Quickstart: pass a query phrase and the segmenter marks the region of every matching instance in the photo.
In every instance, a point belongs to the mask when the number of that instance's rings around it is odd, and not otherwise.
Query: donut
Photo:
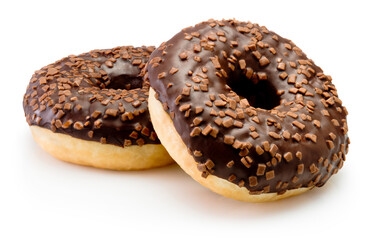
[[[35,72],[30,81],[23,99],[23,104],[25,115],[35,141],[45,150],[58,159],[77,164],[115,170],[139,170],[163,166],[173,162],[169,155],[160,142],[152,126],[147,108],[147,103],[149,84],[144,82],[141,73],[154,47],[141,47],[123,46],[110,49],[95,50],[75,56],[71,55],[46,66]]]
[[[347,133],[348,129],[346,119],[347,111],[339,97],[331,77],[327,75],[292,42],[257,24],[232,20],[210,20],[184,29],[169,40],[161,44],[152,54],[146,68],[145,79],[150,82],[149,109],[154,128],[161,142],[170,154],[183,170],[198,182],[218,194],[241,201],[256,202],[271,201],[297,195],[315,187],[320,187],[343,166],[348,150],[349,139]]]

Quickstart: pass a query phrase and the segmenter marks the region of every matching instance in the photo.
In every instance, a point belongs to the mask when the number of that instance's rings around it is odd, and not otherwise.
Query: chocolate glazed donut
[[[147,108],[147,102],[149,85],[143,82],[140,72],[147,62],[154,47],[139,47],[125,46],[112,49],[95,50],[76,56],[71,55],[45,67],[35,72],[31,79],[25,95],[23,103],[26,119],[30,126],[35,140],[48,152],[62,160],[79,164],[117,170],[130,170],[143,169],[165,165],[173,162],[159,141],[151,124]]]
[[[256,24],[231,20],[216,21],[210,20],[185,29],[163,44],[153,52],[148,63],[146,76],[150,81],[149,110],[154,127],[163,145],[186,172],[199,182],[217,193],[239,200],[258,202],[274,200],[302,193],[316,186],[320,187],[343,166],[348,149],[349,139],[347,135],[346,109],[339,98],[331,77],[327,75],[292,42]]]

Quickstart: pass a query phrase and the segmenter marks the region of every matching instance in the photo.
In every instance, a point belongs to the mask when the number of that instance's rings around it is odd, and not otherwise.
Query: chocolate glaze
[[[147,108],[147,100],[149,87],[148,83],[144,83],[140,72],[147,62],[150,54],[155,49],[151,47],[143,47],[135,48],[131,46],[124,46],[111,49],[95,50],[75,56],[68,56],[35,72],[31,79],[24,96],[23,104],[26,118],[29,125],[35,125],[49,129],[55,132],[67,134],[76,138],[121,146],[151,144],[160,144],[153,129]]]
[[[153,52],[146,68],[147,72],[145,76],[155,90],[157,97],[173,120],[174,126],[197,163],[203,177],[211,174],[246,188],[253,194],[268,192],[283,193],[287,190],[303,187],[321,186],[342,167],[348,148],[347,124],[346,119],[347,111],[338,97],[336,89],[327,75],[292,42],[256,24],[231,20],[216,21],[210,20],[185,29],[163,44]]]

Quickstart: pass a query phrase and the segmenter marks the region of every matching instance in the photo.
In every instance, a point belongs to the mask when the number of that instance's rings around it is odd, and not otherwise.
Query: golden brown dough
[[[36,142],[46,151],[55,157],[64,161],[82,165],[113,170],[140,170],[163,166],[174,162],[161,144],[148,144],[141,146],[135,145],[120,147],[108,144],[102,144],[98,142],[84,140],[72,137],[68,135],[59,133],[54,133],[47,129],[36,126],[31,126],[31,132]]]

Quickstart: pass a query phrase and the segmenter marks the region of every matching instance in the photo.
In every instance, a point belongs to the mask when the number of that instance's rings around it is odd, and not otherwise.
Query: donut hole
[[[128,90],[138,88],[142,88],[143,81],[141,77],[137,77],[125,75],[117,75],[119,76],[108,77],[110,78],[110,82],[106,87],[106,88],[115,89],[124,89]]]
[[[142,88],[143,83],[143,79],[139,76],[140,72],[139,68],[136,67],[131,64],[131,65],[120,59],[119,59],[114,63],[113,67],[107,67],[104,63],[101,67],[102,70],[104,70],[109,78],[110,82],[105,88],[116,89],[116,90],[120,89],[124,89],[128,90],[138,88]]]
[[[280,105],[281,98],[277,94],[277,90],[269,81],[265,80],[247,79],[247,77],[241,73],[237,73],[237,74],[230,77],[227,81],[227,85],[238,95],[242,98],[246,98],[250,104],[252,107],[270,110]]]

